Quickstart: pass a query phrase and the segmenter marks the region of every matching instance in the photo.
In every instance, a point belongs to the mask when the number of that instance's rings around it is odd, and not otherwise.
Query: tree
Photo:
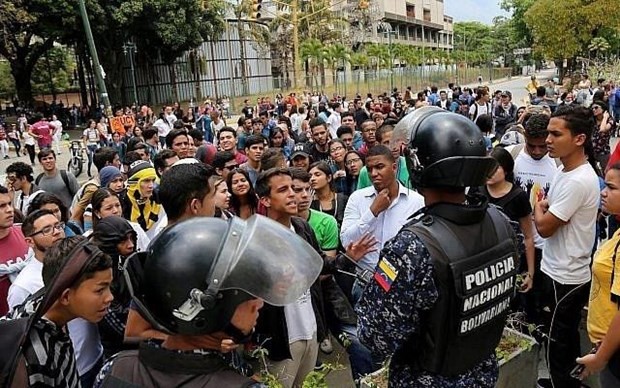
[[[554,59],[558,65],[562,65],[564,59],[574,59],[579,55],[588,54],[588,45],[598,34],[611,25],[616,31],[620,28],[617,23],[610,25],[609,20],[618,20],[620,16],[620,7],[618,7],[617,0],[566,0],[562,2],[562,6],[557,6],[557,2],[550,0],[538,0],[525,12],[524,17],[528,27],[532,30],[532,34],[534,38],[534,49],[545,57]],[[562,67],[561,76],[564,69]]]
[[[311,75],[312,79],[314,82],[315,90],[319,90],[318,78],[318,74],[321,66],[323,62],[325,55],[325,48],[323,44],[317,39],[310,39],[303,42],[300,47],[300,55],[303,61],[307,62]],[[312,87],[312,81],[311,84]]]
[[[13,0],[11,1],[0,1],[0,54],[8,61],[15,84],[17,96],[20,101],[28,102],[32,101],[32,88],[31,81],[33,69],[41,57],[52,48],[54,42],[62,37],[64,30],[54,27],[59,15],[70,5],[64,0],[53,1],[49,0]]]
[[[374,71],[374,74],[376,78],[379,69],[388,67],[390,58],[389,49],[387,45],[376,44],[372,43],[373,44],[367,44],[364,48],[367,55],[370,59],[370,62]]]
[[[355,52],[350,54],[349,58],[349,62],[352,68],[355,68],[357,76],[357,89],[356,94],[360,94],[359,87],[360,79],[360,75],[362,71],[366,70],[369,64],[369,59],[367,55],[363,52]]]
[[[348,50],[344,45],[340,43],[329,45],[324,52],[325,60],[332,72],[334,84],[337,90],[338,84],[338,80],[337,71],[339,67],[345,67],[345,84],[346,82],[346,68],[345,64],[348,60],[350,54]]]

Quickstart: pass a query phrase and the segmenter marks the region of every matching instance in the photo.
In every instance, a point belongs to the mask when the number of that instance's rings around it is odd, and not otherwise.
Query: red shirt
[[[40,121],[30,126],[32,133],[38,136],[37,141],[39,145],[45,147],[45,146],[49,147],[52,142],[52,134],[53,128],[48,122],[44,121]]]
[[[8,304],[7,302],[8,292],[11,282],[8,275],[17,275],[18,269],[14,268],[15,264],[24,261],[26,258],[29,247],[26,242],[20,226],[12,226],[8,235],[4,238],[0,240],[0,316],[4,316],[8,311]]]

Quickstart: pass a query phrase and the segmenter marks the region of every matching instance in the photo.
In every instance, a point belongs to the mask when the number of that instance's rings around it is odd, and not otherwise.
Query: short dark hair
[[[549,115],[543,114],[532,114],[527,120],[524,124],[524,133],[527,138],[535,139],[546,138],[548,135],[548,126],[550,119]]]
[[[394,125],[390,124],[385,124],[384,122],[384,124],[380,126],[377,130],[375,134],[376,139],[379,143],[382,142],[383,137],[386,133],[393,132],[394,130]]]
[[[172,167],[162,175],[159,190],[159,199],[170,220],[178,220],[184,213],[188,203],[193,199],[197,199],[202,200],[210,191],[209,179],[214,173],[213,168],[207,165],[200,163],[194,163],[192,164],[180,164]]]
[[[245,148],[249,148],[254,145],[259,144],[264,145],[264,137],[261,135],[249,135],[245,140]]]
[[[104,147],[97,149],[94,153],[93,158],[93,162],[98,171],[102,170],[107,164],[112,165],[115,158],[118,154],[116,150],[111,147]]]
[[[288,168],[272,168],[267,170],[260,173],[256,181],[255,190],[258,197],[262,198],[270,195],[271,190],[270,181],[272,177],[284,175],[291,177],[292,176]]]
[[[226,163],[231,161],[235,159],[235,155],[232,152],[228,151],[218,151],[216,153],[212,163],[213,167],[218,169],[222,169],[224,168]]]
[[[2,185],[0,185],[0,194],[7,194],[9,193],[8,188]]]
[[[391,162],[395,161],[394,157],[390,149],[387,147],[383,145],[376,145],[369,149],[369,150],[366,156],[366,159],[376,156],[384,156],[390,160]]]
[[[319,126],[324,126],[326,129],[327,127],[326,123],[322,119],[317,117],[311,120],[310,119],[309,126],[311,130]]]
[[[17,178],[23,178],[25,177],[28,182],[32,182],[34,180],[33,173],[33,168],[29,165],[25,163],[21,162],[14,162],[7,167],[5,172],[8,174],[13,173],[15,174]]]
[[[142,135],[145,140],[148,140],[158,135],[158,131],[154,128],[150,127],[143,131]]]
[[[259,113],[259,117],[268,117],[269,115],[269,113],[267,111],[263,111]]]
[[[188,135],[193,139],[195,143],[202,143],[202,142],[204,139],[204,135],[202,131],[198,129],[193,129],[189,131]]]
[[[170,131],[167,135],[165,139],[166,141],[166,145],[168,148],[172,148],[172,146],[176,137],[183,135],[187,137],[189,136],[186,129],[182,129],[178,128],[179,129],[174,129]]]
[[[127,152],[124,159],[123,164],[128,165],[128,166],[135,162],[139,160],[142,160],[142,156],[139,153],[135,151],[131,151]]]
[[[43,262],[42,276],[44,285],[47,287],[72,257],[70,255],[77,245],[86,241],[86,237],[81,236],[74,236],[62,239],[50,247],[46,252]],[[87,244],[94,252],[88,263],[83,270],[79,278],[70,287],[74,289],[80,286],[82,282],[93,277],[98,272],[107,270],[112,268],[113,263],[111,258],[106,254],[102,252],[92,244]]]
[[[340,126],[337,130],[336,134],[339,139],[343,134],[349,134],[353,135],[353,129],[347,126]]]
[[[59,197],[51,193],[47,192],[43,192],[38,194],[30,201],[28,209],[28,213],[41,209],[44,205],[49,204],[53,204],[57,205],[61,213],[61,221],[66,222],[68,221],[68,210],[67,208]]]
[[[345,112],[340,113],[341,119],[342,121],[342,118],[349,117],[349,116],[354,118],[354,116],[352,112],[348,111],[343,111]]]
[[[177,156],[176,152],[170,149],[164,149],[162,150],[156,154],[153,160],[153,164],[157,174],[158,174],[159,177],[159,172],[157,172],[161,169],[162,170],[169,166],[166,165],[166,160],[173,157]]]
[[[261,157],[261,171],[265,171],[277,167],[279,162],[285,160],[284,156],[282,152],[279,148],[271,148],[266,149],[263,153]]]
[[[40,151],[37,155],[39,162],[44,158],[50,155],[53,155],[54,159],[56,159],[56,155],[54,151],[50,148],[45,148],[41,150]]]
[[[491,133],[491,132],[493,128],[493,119],[491,115],[489,114],[483,114],[479,115],[475,122],[475,123],[482,132],[486,134]]]
[[[22,232],[25,237],[30,237],[35,231],[34,223],[40,218],[46,215],[55,215],[52,211],[44,209],[40,209],[29,213],[28,214],[23,221],[21,228]]]
[[[222,128],[221,128],[218,134],[218,140],[223,132],[228,132],[232,133],[234,138],[238,137],[237,136],[236,130],[231,127],[226,126]]]
[[[311,175],[306,170],[299,168],[294,167],[290,167],[289,170],[291,176],[293,180],[299,180],[305,183],[309,182],[311,178]]]

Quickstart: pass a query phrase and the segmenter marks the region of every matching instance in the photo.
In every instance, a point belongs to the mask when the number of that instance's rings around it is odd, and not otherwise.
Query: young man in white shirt
[[[471,120],[475,122],[479,116],[483,114],[487,114],[492,115],[492,108],[490,102],[489,103],[490,98],[488,90],[484,88],[479,88],[477,91],[476,99],[474,103],[470,107],[469,113]]]
[[[539,378],[539,385],[544,387],[548,386],[574,388],[582,386],[580,380],[571,377],[570,372],[576,364],[575,359],[581,355],[578,329],[581,318],[581,311],[588,299],[591,277],[590,260],[596,236],[595,229],[600,192],[597,174],[588,161],[588,147],[592,147],[591,143],[592,131],[594,124],[592,111],[577,105],[559,108],[551,117],[548,128],[549,133],[546,140],[550,156],[559,158],[563,165],[552,182],[547,199],[537,202],[534,209],[535,226],[540,235],[546,238],[541,265],[541,280],[548,290],[545,294],[549,297],[548,306],[552,312],[547,347],[547,358],[551,380]]]
[[[346,246],[352,242],[360,239],[363,235],[368,233],[374,236],[378,243],[376,251],[367,254],[358,261],[359,269],[373,272],[377,264],[380,252],[386,242],[395,236],[400,229],[406,224],[410,216],[424,206],[424,198],[416,192],[403,186],[397,179],[396,174],[398,164],[389,148],[383,145],[371,147],[366,158],[366,166],[373,185],[353,192],[350,196],[346,207],[340,235],[342,244]],[[364,287],[357,280],[352,291],[354,300],[358,300]]]

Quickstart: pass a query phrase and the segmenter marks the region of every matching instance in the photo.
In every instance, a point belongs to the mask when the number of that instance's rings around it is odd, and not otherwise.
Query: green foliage
[[[75,62],[71,51],[65,47],[54,47],[42,58],[37,63],[33,71],[31,83],[35,94],[46,94],[51,93],[52,85],[54,90],[59,93],[68,90],[71,86],[71,82],[75,66]]]
[[[588,53],[588,46],[594,37],[595,39],[603,29],[611,27],[617,33],[620,29],[619,23],[609,23],[620,18],[620,9],[616,0],[564,0],[561,6],[557,6],[557,2],[553,0],[538,0],[531,5],[524,15],[525,22],[532,32],[535,50],[549,58],[556,59],[572,58],[578,55],[582,55]]]
[[[15,82],[11,74],[10,69],[10,64],[6,61],[0,61],[0,98],[9,99],[15,95],[16,91],[15,86]]]

